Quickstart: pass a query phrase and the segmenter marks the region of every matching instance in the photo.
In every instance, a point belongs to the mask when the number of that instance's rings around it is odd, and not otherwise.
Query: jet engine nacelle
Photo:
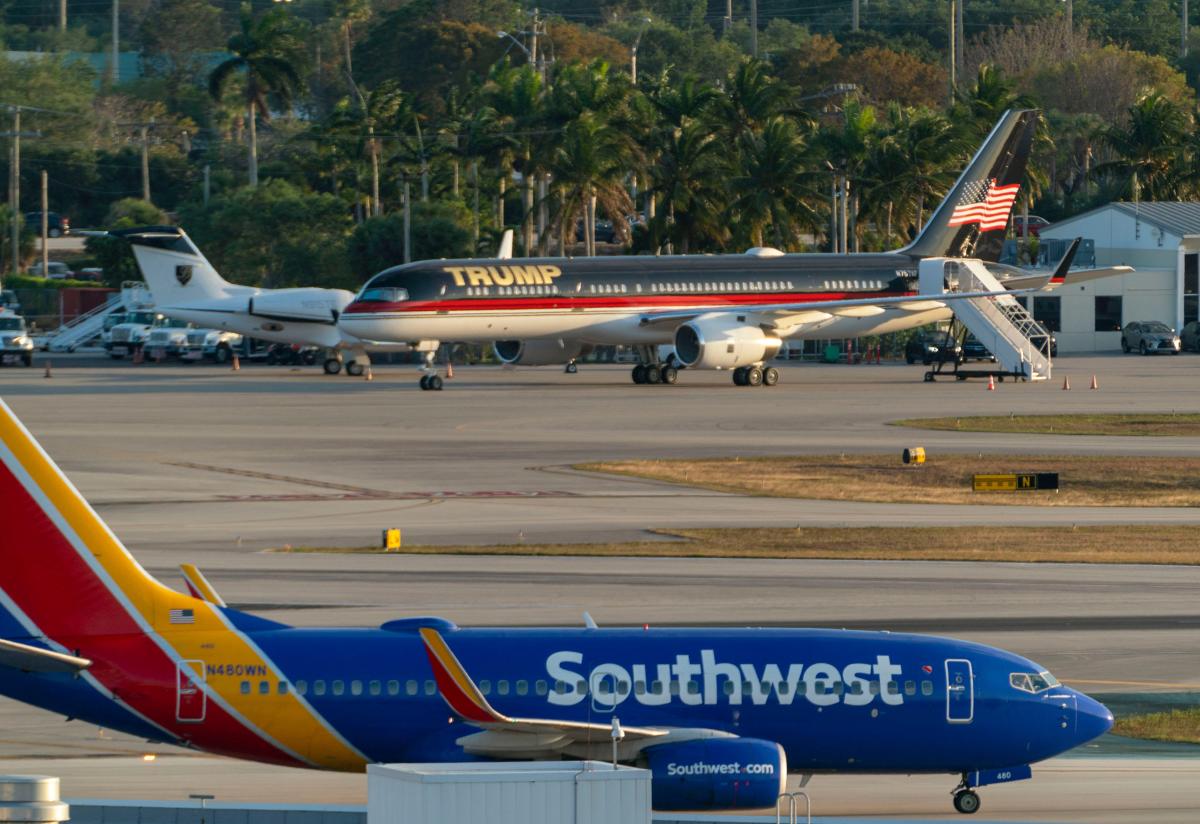
[[[644,751],[652,777],[652,805],[655,810],[724,810],[772,807],[786,786],[787,768],[786,756],[780,744],[764,740],[747,738],[715,738],[667,744],[649,748]]]
[[[259,293],[249,298],[248,309],[249,314],[270,319],[328,323],[334,323],[343,308],[353,299],[353,295],[345,290],[313,287],[275,290]]]
[[[746,323],[744,317],[729,313],[708,313],[682,324],[675,332],[675,354],[682,364],[688,367],[708,369],[729,369],[763,362],[775,356],[783,344],[779,338],[765,333],[759,326]]]
[[[586,353],[591,348],[578,341],[558,339],[548,340],[518,340],[494,341],[493,348],[495,355],[503,364],[510,365],[537,366],[566,364]]]

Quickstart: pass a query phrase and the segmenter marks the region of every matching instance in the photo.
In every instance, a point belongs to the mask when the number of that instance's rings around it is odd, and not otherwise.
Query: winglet
[[[442,697],[454,712],[467,721],[478,724],[511,723],[509,719],[492,708],[437,630],[424,626],[419,630]]]
[[[191,564],[181,564],[181,569],[188,591],[194,597],[218,606],[227,606],[224,601],[197,567]]]
[[[1051,278],[1052,281],[1064,279],[1070,268],[1077,251],[1080,245],[1082,238],[1076,237],[1071,244],[1057,266]]]

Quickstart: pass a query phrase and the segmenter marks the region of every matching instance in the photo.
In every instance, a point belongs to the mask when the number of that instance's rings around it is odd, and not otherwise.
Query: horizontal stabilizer
[[[73,673],[79,672],[90,667],[93,663],[87,659],[6,640],[0,639],[0,665],[27,672],[52,673],[60,672]]]

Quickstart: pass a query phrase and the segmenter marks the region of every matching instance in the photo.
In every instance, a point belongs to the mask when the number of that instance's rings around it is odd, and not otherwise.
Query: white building
[[[1179,330],[1190,321],[1200,320],[1200,256],[1200,202],[1152,202],[1138,204],[1114,202],[1043,228],[1040,238],[1068,240],[1078,237],[1094,241],[1095,267],[1126,264],[1137,270],[1127,276],[1107,278],[1057,290],[1034,299],[1033,314],[1057,336],[1059,352],[1120,351],[1120,328],[1129,321],[1160,320]],[[1092,261],[1081,261],[1090,267]]]

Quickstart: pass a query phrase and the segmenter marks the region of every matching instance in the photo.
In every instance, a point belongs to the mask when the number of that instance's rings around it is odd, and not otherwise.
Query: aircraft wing
[[[1047,283],[1045,275],[1031,275],[1004,279],[1004,284],[1015,289],[1021,289],[1033,287],[1046,291],[1108,277],[1126,275],[1136,270],[1132,267],[1121,265],[1094,269],[1069,271],[1060,279],[1052,279]],[[1036,284],[1043,284],[1039,288]]]
[[[57,652],[12,641],[0,639],[0,665],[27,672],[47,673],[56,672],[76,673],[90,667],[92,662],[88,659]]]
[[[1049,281],[1051,274],[1038,275],[1037,286],[1023,289],[994,291],[952,292],[935,295],[913,295],[889,297],[861,298],[819,301],[730,306],[716,306],[706,309],[691,309],[683,311],[648,312],[640,321],[642,326],[653,326],[663,324],[675,325],[710,312],[738,314],[751,314],[761,317],[787,318],[792,325],[821,321],[831,316],[864,317],[882,313],[890,308],[908,312],[923,312],[945,307],[953,301],[1037,292]]]
[[[442,698],[460,718],[485,732],[466,736],[458,741],[471,753],[495,758],[531,757],[556,755],[574,745],[602,744],[611,746],[611,724],[509,717],[495,710],[469,676],[440,633],[431,627],[423,627],[419,628]],[[632,743],[670,737],[676,741],[669,728],[623,726],[624,741]]]

